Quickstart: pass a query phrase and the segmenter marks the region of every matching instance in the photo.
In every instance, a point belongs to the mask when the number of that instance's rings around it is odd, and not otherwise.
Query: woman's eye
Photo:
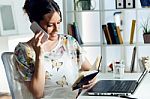
[[[62,22],[58,22],[55,24],[56,23],[52,24],[48,24],[47,27],[52,27],[56,25],[57,24],[58,25]]]
[[[62,22],[57,22],[57,24],[60,24]]]
[[[48,24],[47,27],[52,27],[54,25],[52,24]]]

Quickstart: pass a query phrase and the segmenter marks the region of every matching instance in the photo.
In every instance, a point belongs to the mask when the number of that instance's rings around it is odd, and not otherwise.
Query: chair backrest
[[[4,65],[5,70],[8,83],[12,97],[12,99],[22,99],[21,89],[20,84],[19,82],[15,80],[15,76],[14,76],[16,72],[16,70],[13,57],[14,55],[14,53],[12,52],[3,52],[1,56],[2,60],[2,61]]]

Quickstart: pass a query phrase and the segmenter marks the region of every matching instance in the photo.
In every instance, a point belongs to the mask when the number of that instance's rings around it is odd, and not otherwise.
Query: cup
[[[78,10],[94,10],[95,8],[96,2],[94,0],[78,0],[76,3]],[[91,2],[93,1],[94,3]],[[94,5],[93,6],[93,4],[94,4]]]
[[[125,67],[123,63],[121,62],[114,62],[113,67],[113,74],[114,78],[119,79],[123,78],[124,72],[124,67]]]

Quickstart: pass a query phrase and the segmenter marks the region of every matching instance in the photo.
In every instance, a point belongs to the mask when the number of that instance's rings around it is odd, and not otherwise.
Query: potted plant
[[[143,31],[143,35],[144,43],[150,43],[150,24],[149,26],[150,22],[149,24],[150,19],[148,17],[147,19],[142,25]]]
[[[141,6],[144,7],[150,7],[150,0],[140,0]]]

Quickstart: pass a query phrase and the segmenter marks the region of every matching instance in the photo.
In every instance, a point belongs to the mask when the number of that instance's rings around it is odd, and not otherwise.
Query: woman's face
[[[59,30],[61,21],[60,14],[57,12],[53,12],[55,13],[51,13],[45,14],[43,20],[40,21],[40,24],[43,29],[47,32],[49,36],[49,40],[50,40],[54,41],[58,39],[58,34],[57,34]]]

